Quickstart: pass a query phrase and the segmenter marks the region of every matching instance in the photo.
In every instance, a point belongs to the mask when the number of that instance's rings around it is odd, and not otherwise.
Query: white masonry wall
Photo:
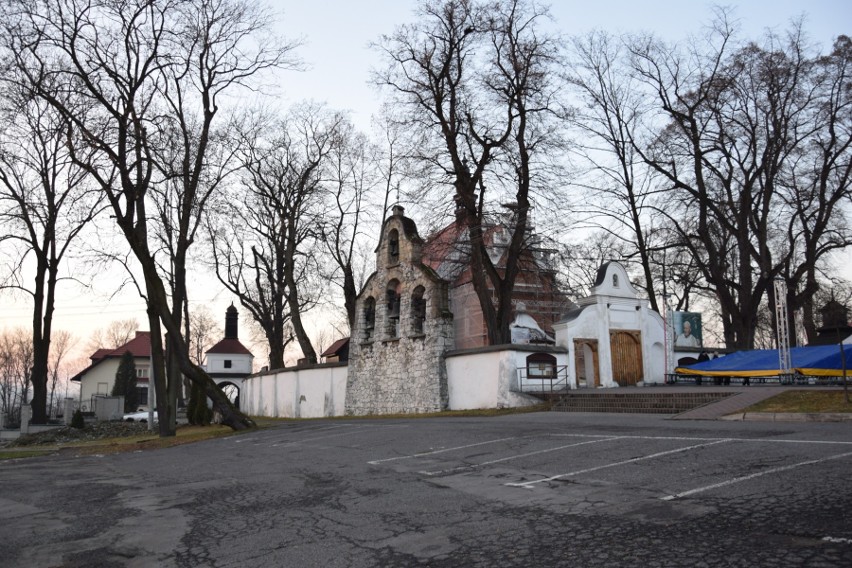
[[[542,401],[522,393],[516,392],[518,369],[526,367],[526,359],[534,350],[522,350],[514,349],[510,346],[502,348],[486,348],[448,354],[446,360],[447,368],[449,401],[448,408],[452,410],[522,407],[537,404]],[[557,358],[557,365],[566,365],[568,357],[566,353],[550,353]]]
[[[287,418],[317,418],[343,415],[346,392],[347,368],[345,364],[332,363],[322,365],[284,369],[272,373],[249,376],[245,379],[241,391],[241,410],[251,416]]]

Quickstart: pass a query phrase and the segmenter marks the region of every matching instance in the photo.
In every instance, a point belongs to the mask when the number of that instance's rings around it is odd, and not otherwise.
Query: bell
[[[399,318],[400,312],[400,303],[398,297],[393,297],[395,298],[389,300],[388,307],[388,317],[393,318]]]

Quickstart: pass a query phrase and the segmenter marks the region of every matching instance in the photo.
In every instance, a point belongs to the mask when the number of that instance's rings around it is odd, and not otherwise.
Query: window
[[[147,406],[148,402],[148,387],[137,387],[138,399],[138,404]]]
[[[426,317],[426,299],[424,298],[425,288],[422,286],[417,286],[412,294],[411,307],[412,332],[415,334],[424,334],[424,324]]]
[[[398,264],[399,260],[399,234],[397,229],[391,229],[388,234],[388,264]]]
[[[224,360],[224,368],[228,369],[232,368],[232,361],[230,360]]]
[[[96,394],[103,395],[108,395],[109,393],[109,384],[105,382],[100,382],[98,383],[97,384],[97,389]]]
[[[398,280],[394,279],[388,283],[386,291],[386,336],[390,338],[397,338],[399,334],[400,304],[401,302],[401,286]]]
[[[527,357],[527,378],[552,378],[556,377],[556,360],[555,356],[545,353],[533,353]]]
[[[612,279],[612,283],[613,287],[619,287],[619,281],[618,276],[617,274],[613,274]]]
[[[375,324],[375,298],[369,297],[364,301],[363,314],[363,341],[370,341],[373,335]]]
[[[136,377],[139,378],[147,378],[149,375],[149,368],[147,367],[137,367],[136,370]]]

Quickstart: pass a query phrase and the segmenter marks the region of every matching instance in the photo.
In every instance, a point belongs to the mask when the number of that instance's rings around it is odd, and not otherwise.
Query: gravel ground
[[[112,422],[98,422],[86,425],[84,429],[79,429],[68,426],[44,432],[25,435],[9,442],[4,447],[38,446],[45,445],[59,445],[70,442],[130,436],[142,435],[148,432],[147,423],[114,421]]]

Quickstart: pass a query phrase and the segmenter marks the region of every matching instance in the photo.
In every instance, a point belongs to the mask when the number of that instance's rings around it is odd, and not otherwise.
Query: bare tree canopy
[[[139,322],[133,318],[127,318],[129,319],[115,320],[109,323],[106,328],[99,328],[93,332],[86,345],[86,349],[90,354],[100,349],[115,349],[127,343],[134,338],[136,332],[139,328]]]
[[[816,54],[807,43],[800,26],[792,26],[783,36],[768,32],[760,43],[740,41],[726,11],[721,9],[706,36],[674,47],[651,37],[612,38],[599,33],[575,42],[577,58],[573,80],[586,105],[574,122],[589,135],[588,158],[598,176],[586,178],[600,199],[592,204],[598,214],[612,221],[605,228],[617,233],[620,226],[627,228],[627,241],[642,265],[649,297],[654,298],[650,280],[681,281],[679,303],[688,305],[690,293],[699,293],[719,308],[725,344],[732,348],[753,348],[756,329],[764,323],[759,314],[774,306],[772,281],[781,278],[787,281],[789,309],[803,309],[808,335],[814,333],[813,299],[830,253],[852,244],[845,209],[849,205],[852,132],[850,111],[849,38],[840,37],[829,55]]]
[[[43,100],[35,97],[18,70],[10,69],[0,82],[0,105],[3,109],[4,128],[0,136],[0,239],[14,258],[11,279],[1,286],[22,290],[32,298],[33,386],[32,423],[43,424],[48,420],[48,397],[51,338],[60,267],[75,240],[101,208],[101,196],[91,190],[82,168],[74,163],[69,152],[69,124],[65,117]],[[30,286],[24,281],[24,268],[29,263],[35,267]]]
[[[548,13],[537,4],[523,0],[505,0],[489,3],[463,0],[420,3],[417,23],[402,26],[392,35],[383,37],[379,47],[388,65],[375,76],[374,81],[388,90],[399,105],[398,120],[406,125],[413,141],[410,153],[431,169],[433,184],[431,200],[455,205],[457,222],[468,232],[469,266],[491,345],[511,342],[512,292],[523,261],[532,197],[553,192],[546,179],[554,164],[550,160],[562,142],[559,98],[562,46],[558,39],[543,30]],[[498,213],[500,204],[512,202],[509,245],[499,260],[488,255],[488,217]]]
[[[236,193],[223,212],[226,218],[214,219],[211,228],[217,273],[221,282],[236,296],[263,330],[268,344],[271,368],[283,368],[284,350],[291,339],[284,334],[291,330],[308,362],[317,362],[317,355],[302,320],[302,314],[321,301],[325,289],[318,275],[319,247],[323,247],[322,228],[326,221],[329,203],[325,182],[329,180],[332,154],[340,145],[342,135],[348,124],[342,115],[329,111],[320,105],[306,104],[295,108],[279,119],[261,119],[261,124],[249,124],[243,135],[240,157],[243,169],[242,182],[233,188]]]
[[[211,142],[215,117],[233,94],[256,85],[256,76],[265,70],[290,65],[294,44],[283,43],[269,33],[270,15],[253,3],[241,0],[205,0],[198,2],[132,0],[80,4],[71,0],[43,0],[39,2],[12,2],[8,30],[18,67],[37,95],[51,104],[69,124],[72,159],[104,193],[119,228],[141,268],[149,313],[160,435],[173,435],[178,377],[166,382],[161,325],[168,334],[169,350],[181,372],[203,386],[225,423],[236,429],[253,425],[250,420],[238,412],[201,368],[191,362],[181,323],[186,297],[185,255],[193,242],[198,219],[222,172]],[[169,259],[165,273],[158,257],[165,242]],[[156,211],[161,222],[159,229],[152,220]]]
[[[21,415],[21,408],[24,404],[28,404],[31,384],[33,356],[33,343],[29,330],[22,328],[17,328],[9,330],[4,330],[0,335],[0,410],[7,415],[8,425],[0,424],[0,427],[6,427],[11,424],[19,424]]]

